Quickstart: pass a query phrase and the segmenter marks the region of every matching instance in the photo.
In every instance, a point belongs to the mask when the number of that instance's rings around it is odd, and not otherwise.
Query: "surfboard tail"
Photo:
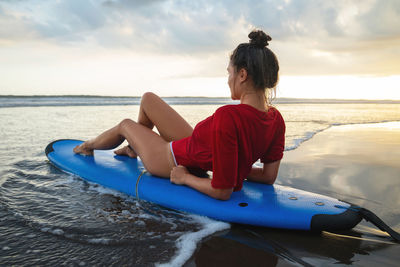
[[[349,203],[350,207],[337,207],[346,209],[343,213],[332,215],[322,214],[314,215],[311,222],[311,227],[310,227],[312,231],[327,231],[348,230],[354,227],[363,219],[371,223],[384,232],[388,233],[396,242],[400,242],[400,234],[387,225],[386,223],[370,210]]]
[[[351,229],[357,225],[363,218],[357,209],[356,210],[357,206],[352,205],[341,213],[332,215],[328,214],[318,214],[313,216],[311,221],[311,225],[310,229],[313,231],[330,231],[347,230]]]

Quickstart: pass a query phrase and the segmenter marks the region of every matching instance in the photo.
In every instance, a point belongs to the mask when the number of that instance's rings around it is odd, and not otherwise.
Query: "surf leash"
[[[375,214],[371,211],[365,208],[360,207],[355,205],[350,207],[336,206],[339,208],[349,209],[358,212],[361,216],[362,218],[371,223],[381,230],[389,234],[396,242],[400,242],[400,234],[387,225],[387,224]]]
[[[144,174],[148,171],[145,170],[144,169],[138,177],[136,182],[135,191],[135,195],[137,200],[141,200],[139,198],[138,191],[138,187],[140,180],[143,175]]]

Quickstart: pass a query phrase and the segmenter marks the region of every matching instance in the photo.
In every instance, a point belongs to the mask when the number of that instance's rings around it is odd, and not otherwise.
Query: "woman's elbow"
[[[263,179],[263,183],[264,183],[272,185],[276,180],[278,176],[278,173],[280,164],[280,160],[267,164],[264,164],[263,169],[263,175],[262,173]]]
[[[276,174],[275,176],[270,176],[265,179],[265,183],[270,185],[274,184],[277,178]]]
[[[229,200],[233,191],[233,189],[216,189],[213,197],[219,200],[223,200],[224,201]]]
[[[217,197],[218,201],[219,200],[225,201],[230,199],[231,193],[227,194],[222,194]]]

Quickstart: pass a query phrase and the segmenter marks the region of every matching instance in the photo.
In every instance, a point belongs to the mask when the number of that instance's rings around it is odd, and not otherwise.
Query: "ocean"
[[[44,153],[44,147],[53,140],[68,138],[87,140],[127,118],[137,119],[140,97],[48,96],[0,96],[0,265],[15,265],[19,266],[38,265],[52,266],[56,265],[79,266],[151,266],[155,265],[178,266],[185,264],[189,266],[202,265],[193,258],[206,259],[199,254],[199,247],[219,235],[234,236],[237,231],[245,232],[254,230],[198,216],[172,211],[144,201],[138,201],[131,197],[86,181],[57,169],[49,163]],[[371,125],[392,122],[400,122],[400,102],[391,101],[276,99],[274,104],[282,114],[286,123],[286,143],[285,154],[297,150],[320,134],[334,127],[352,125]],[[238,103],[226,98],[184,97],[171,97],[163,99],[171,105],[193,126],[223,105]],[[324,189],[315,184],[290,178],[284,170],[278,178],[277,183],[337,197],[338,191]],[[275,250],[278,266],[286,266],[325,263],[315,257],[292,258]],[[244,244],[254,250],[267,250],[254,236],[245,242],[236,241],[235,250]],[[307,233],[291,233],[298,236],[293,240],[306,240]],[[396,219],[389,222],[399,225],[400,221]],[[321,237],[310,236],[314,240]],[[388,260],[389,265],[396,262]],[[214,246],[217,241],[210,241]],[[270,265],[275,261],[270,259]]]

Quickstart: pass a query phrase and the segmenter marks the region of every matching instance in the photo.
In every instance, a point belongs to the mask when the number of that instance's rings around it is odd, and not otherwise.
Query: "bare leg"
[[[140,156],[147,170],[153,174],[165,177],[169,177],[171,169],[175,166],[169,146],[169,142],[190,136],[193,132],[193,128],[173,109],[159,97],[152,93],[145,93],[142,98],[139,114],[138,123],[128,119],[123,120],[120,124],[106,131],[94,139],[85,142],[81,145],[74,148],[74,152],[92,156],[94,149],[111,149],[117,147],[126,139],[131,147],[126,147],[114,152],[120,155],[127,155],[133,157]],[[151,130],[156,125],[160,135]]]
[[[90,140],[75,148],[74,152],[78,153],[89,154],[93,153],[93,149],[109,149],[114,148],[121,144],[126,139],[132,148],[140,157],[145,167],[150,173],[163,177],[169,177],[171,169],[175,166],[169,148],[169,144],[163,138],[153,131],[146,127],[129,119],[125,119],[118,125],[106,131],[94,139]]]
[[[94,149],[102,149],[100,150],[110,149],[114,148],[120,145],[125,139],[125,137],[119,134],[119,128],[118,130],[119,125],[116,126],[104,132],[97,137],[88,141],[84,142],[84,143],[74,148],[73,152],[88,155],[92,155]]]
[[[192,135],[193,129],[187,121],[182,117],[170,106],[159,97],[153,93],[147,93],[143,94],[141,102],[138,119],[138,123],[139,123],[151,129],[155,126],[158,130],[161,136],[168,142],[181,139]]]
[[[130,145],[129,145],[127,146],[126,146],[114,151],[115,154],[120,155],[124,155],[128,156],[132,158],[136,158],[137,156],[136,152],[134,151]]]
[[[159,97],[153,93],[148,92],[142,96],[138,119],[138,123],[143,125],[150,129],[156,126],[162,138],[168,142],[181,139],[189,136],[192,134],[193,130],[189,123],[184,120],[175,110]],[[116,154],[121,155],[127,155],[131,157],[136,157],[137,153],[130,146],[126,146],[115,151]]]

